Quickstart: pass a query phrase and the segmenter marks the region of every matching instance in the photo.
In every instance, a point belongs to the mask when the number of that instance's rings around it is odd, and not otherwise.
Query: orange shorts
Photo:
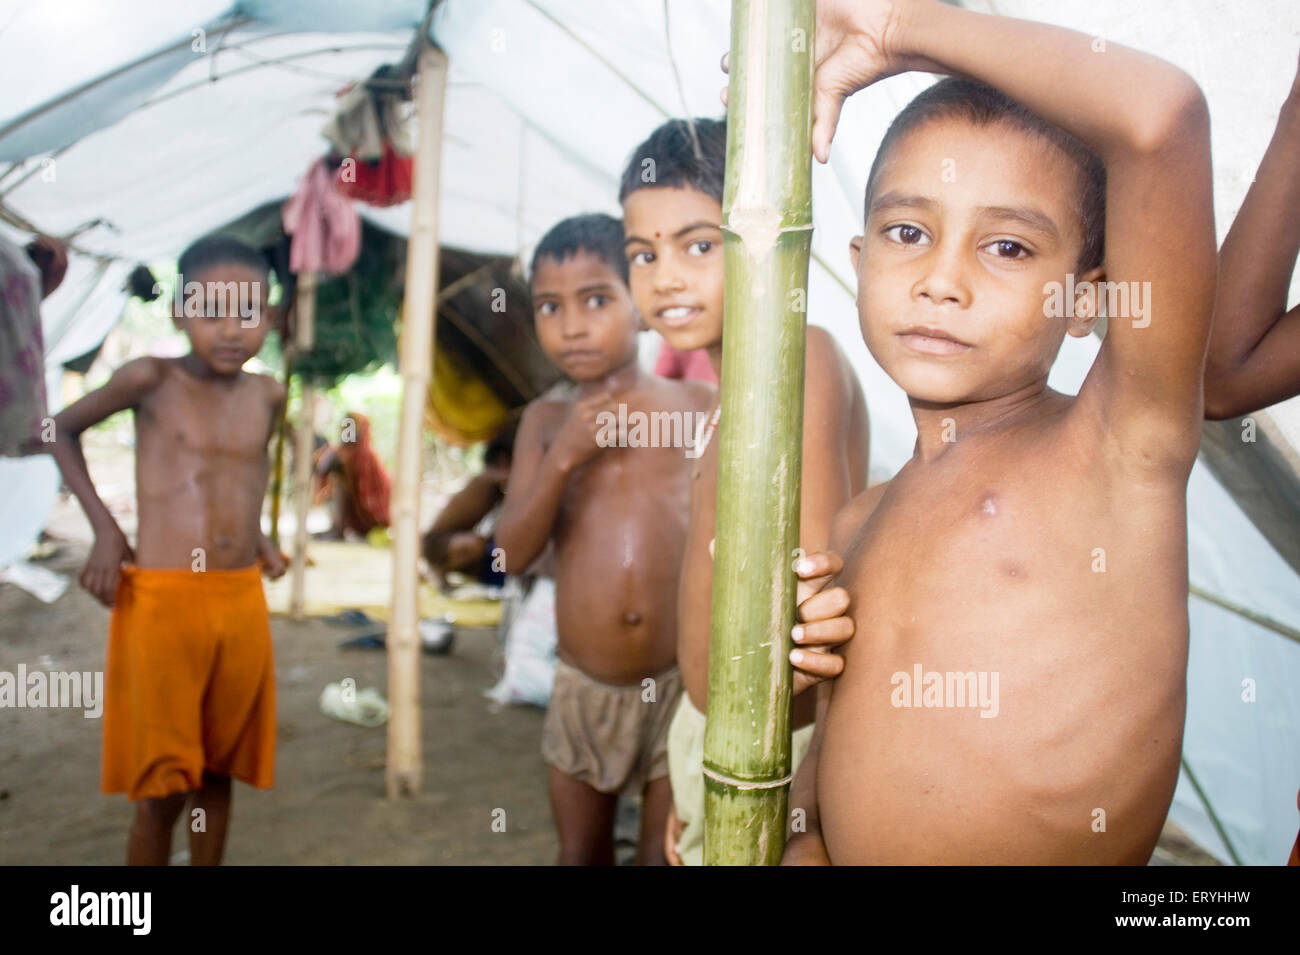
[[[275,738],[275,685],[269,617],[258,566],[234,570],[195,572],[188,569],[124,568],[110,623],[103,722],[102,790],[106,793],[126,792],[132,801],[198,790],[204,770],[235,777],[258,788],[269,788],[273,781]]]

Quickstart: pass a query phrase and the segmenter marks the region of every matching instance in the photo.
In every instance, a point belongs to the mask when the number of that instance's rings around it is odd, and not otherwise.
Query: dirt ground
[[[341,650],[336,646],[352,632],[315,619],[297,623],[277,616],[272,623],[277,664],[278,740],[275,788],[264,792],[237,784],[226,861],[236,864],[549,864],[557,851],[545,790],[545,767],[538,750],[543,712],[532,707],[497,707],[481,693],[495,682],[497,642],[494,632],[461,632],[450,656],[422,656],[422,723],[425,775],[422,795],[394,803],[385,799],[385,730],[356,727],[324,716],[317,705],[324,685],[352,676],[358,688],[386,686],[386,659],[383,651]],[[4,709],[0,726],[0,864],[117,864],[123,860],[131,809],[125,797],[99,794],[100,723],[75,709]],[[31,669],[102,671],[109,612],[74,585],[87,548],[82,544],[70,544],[42,566],[74,577],[73,586],[51,606],[9,584],[0,584],[0,669],[13,673],[21,662]],[[505,832],[492,831],[495,809],[505,810]],[[185,849],[181,831],[172,848],[175,854]]]

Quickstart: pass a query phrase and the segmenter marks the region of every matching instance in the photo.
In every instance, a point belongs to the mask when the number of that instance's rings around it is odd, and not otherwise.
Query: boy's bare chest
[[[1140,791],[1151,768],[1177,749],[1186,644],[1185,521],[1177,488],[1144,489],[1105,467],[1102,457],[1033,455],[945,470],[900,472],[845,549],[845,569],[838,582],[850,591],[857,634],[844,648],[845,672],[837,679],[827,722],[819,780],[824,829],[833,858],[942,859],[968,818],[980,817],[989,833],[1018,822],[1031,804],[1052,842],[1095,804],[1096,787],[1122,778],[1128,788]],[[890,824],[865,828],[848,824],[855,807],[870,802]],[[1116,805],[1129,797],[1116,788]]]
[[[593,457],[569,475],[562,498],[557,529],[561,545],[573,537],[612,537],[635,525],[649,532],[683,533],[688,511],[688,462],[679,448],[601,447]]]
[[[271,425],[271,411],[262,389],[253,381],[228,390],[200,387],[190,382],[175,379],[164,384],[137,417],[139,449],[165,464],[169,457],[174,464],[180,458],[218,459],[226,463],[264,463],[266,455],[266,441]]]
[[[1072,606],[1082,592],[1092,590],[1093,566],[1115,537],[1110,526],[1116,517],[1104,497],[1061,470],[1014,466],[985,469],[951,468],[918,474],[900,473],[845,550],[845,570],[841,578],[854,594],[859,625],[890,632],[898,639],[926,642],[960,630],[967,632],[1004,626],[1010,617],[1036,617]]]

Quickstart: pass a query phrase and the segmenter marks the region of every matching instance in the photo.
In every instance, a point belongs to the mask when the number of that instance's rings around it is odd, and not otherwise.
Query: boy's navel
[[[637,612],[633,610],[628,610],[623,616],[623,621],[626,626],[636,626],[642,622],[642,616]]]
[[[996,498],[996,494],[990,492],[984,495],[981,502],[980,509],[981,513],[990,516],[996,516],[998,512],[998,508]]]

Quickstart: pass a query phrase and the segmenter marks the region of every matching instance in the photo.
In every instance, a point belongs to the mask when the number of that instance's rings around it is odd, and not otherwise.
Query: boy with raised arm
[[[1186,74],[1156,58],[1063,29],[968,12],[928,0],[819,2],[813,142],[824,161],[842,98],[880,78],[914,68],[956,74],[916,97],[885,135],[868,179],[864,235],[852,241],[863,337],[878,362],[908,393],[919,434],[914,454],[893,479],[856,500],[837,517],[835,532],[859,635],[848,645],[810,756],[795,783],[792,805],[809,807],[808,830],[791,838],[785,861],[850,863],[1146,863],[1160,832],[1177,781],[1184,716],[1188,630],[1185,489],[1199,441],[1203,363],[1213,304],[1215,264],[1208,115],[1200,90]],[[1047,375],[1064,336],[1089,333],[1101,295],[1122,302],[1102,280],[1144,293],[1143,314],[1112,313],[1098,357],[1076,398],[1049,390]]]
[[[198,241],[181,255],[173,323],[188,336],[192,352],[179,359],[141,358],[120,367],[106,385],[56,415],[53,453],[66,482],[84,508],[96,537],[80,583],[112,611],[108,645],[103,738],[102,790],[126,793],[137,805],[128,848],[129,864],[167,864],[173,825],[189,800],[190,860],[195,865],[220,863],[229,819],[232,776],[263,789],[272,785],[275,742],[275,688],[269,620],[258,564],[274,577],[284,573],[282,557],[259,530],[268,474],[267,445],[286,395],[283,386],[270,377],[242,372],[242,365],[259,351],[271,324],[271,309],[264,303],[269,271],[259,254],[236,240],[217,237]],[[95,491],[79,444],[82,431],[125,408],[134,413],[139,527],[134,551]]]
[[[642,316],[677,351],[706,349],[716,374],[722,375],[723,287],[722,200],[726,142],[726,123],[715,120],[669,120],[633,151],[621,187],[631,290]],[[675,808],[667,848],[671,862],[702,865],[704,819],[703,750],[707,692],[713,569],[710,545],[715,533],[718,471],[718,442],[711,440],[721,407],[715,402],[690,481],[690,523],[681,564],[677,654],[685,690],[669,731],[668,752]],[[800,541],[804,551],[822,551],[826,545],[832,516],[850,497],[866,488],[869,428],[865,400],[855,374],[829,333],[811,325],[807,330]],[[796,648],[791,655],[796,668],[795,693],[839,671],[840,657]],[[797,767],[811,739],[814,697],[806,693],[795,700],[792,756]],[[846,617],[833,622],[795,627],[795,641],[806,647],[845,640],[851,635]]]

